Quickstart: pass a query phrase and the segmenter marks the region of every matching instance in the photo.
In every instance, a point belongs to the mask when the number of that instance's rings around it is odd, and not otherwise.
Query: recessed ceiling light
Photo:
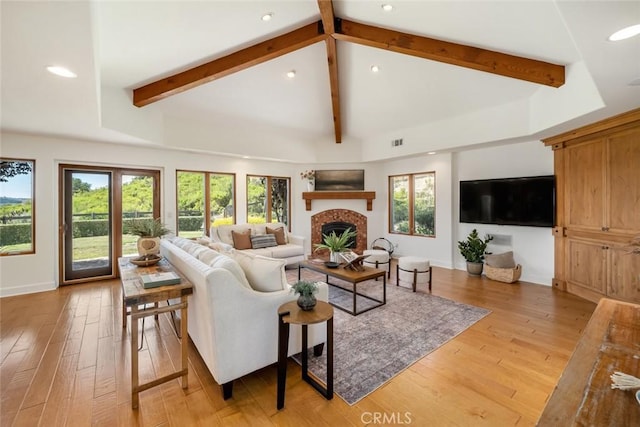
[[[380,69],[379,68],[377,65],[372,65],[370,68],[373,73],[375,73],[379,72]]]
[[[431,151],[426,154],[431,155],[433,155],[437,153],[435,151]]]
[[[288,72],[287,71],[286,76],[291,79],[295,77],[296,75],[296,71],[294,70],[292,70]]]
[[[70,78],[76,78],[77,76],[75,73],[68,69],[64,67],[58,66],[48,66],[47,69],[50,73],[63,77]]]
[[[264,21],[269,21],[273,18],[273,14],[274,13],[270,12],[269,13],[262,15],[261,20]]]
[[[393,10],[393,6],[390,4],[384,4],[380,7],[386,12],[389,12]]]
[[[622,29],[616,32],[609,36],[608,40],[613,41],[618,41],[626,39],[640,34],[640,24],[636,24]]]

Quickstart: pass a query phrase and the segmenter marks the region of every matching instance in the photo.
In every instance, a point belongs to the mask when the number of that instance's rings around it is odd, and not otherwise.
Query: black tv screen
[[[460,222],[489,224],[551,227],[555,226],[555,176],[546,176],[526,177],[465,181],[460,181]]]

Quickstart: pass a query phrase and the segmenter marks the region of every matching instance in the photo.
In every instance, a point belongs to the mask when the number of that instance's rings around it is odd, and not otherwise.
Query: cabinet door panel
[[[572,283],[589,289],[604,295],[606,290],[605,281],[606,278],[605,273],[605,251],[602,243],[598,243],[576,240],[569,238],[567,240],[567,263],[568,281]]]
[[[640,233],[640,127],[612,135],[609,139],[609,162],[608,169],[609,173],[608,194],[609,218],[608,222],[610,231]]]
[[[605,184],[604,177],[605,148],[601,138],[566,148],[565,185],[566,226],[590,230],[601,230],[605,224],[604,217]]]
[[[608,296],[629,302],[640,303],[640,254],[631,254],[630,251],[620,247],[610,247],[609,251],[609,275]]]

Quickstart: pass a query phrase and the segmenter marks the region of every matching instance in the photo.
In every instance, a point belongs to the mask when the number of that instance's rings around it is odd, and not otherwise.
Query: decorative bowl
[[[327,261],[326,263],[325,261],[325,266],[328,268],[336,268],[341,264],[337,262]]]
[[[636,398],[639,404],[640,404],[640,390],[636,391]]]
[[[138,266],[150,266],[155,264],[159,262],[162,258],[161,256],[155,255],[144,255],[139,257],[131,259],[130,262],[135,265]]]

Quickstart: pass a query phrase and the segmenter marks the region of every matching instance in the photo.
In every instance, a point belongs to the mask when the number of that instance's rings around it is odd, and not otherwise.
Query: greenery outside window
[[[290,208],[290,178],[265,176],[253,176],[249,175],[247,178],[247,217],[249,223],[271,223],[280,222],[290,226],[290,220],[289,216]]]
[[[0,158],[0,256],[12,255],[31,254],[35,253],[35,160]]]
[[[178,217],[176,230],[179,236],[190,238],[198,237],[204,235],[209,235],[211,227],[223,224],[235,224],[235,175],[231,174],[195,171],[177,171],[176,185],[177,189],[177,207]],[[210,219],[205,222],[205,218]]]
[[[435,237],[435,172],[425,172],[423,173],[389,176],[389,192],[390,196],[389,211],[390,222],[389,227],[390,233]]]

